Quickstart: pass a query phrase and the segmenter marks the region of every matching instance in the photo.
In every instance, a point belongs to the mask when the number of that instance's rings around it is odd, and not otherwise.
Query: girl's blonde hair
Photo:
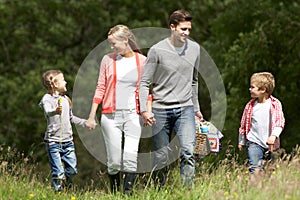
[[[56,81],[55,78],[58,74],[62,74],[63,73],[59,70],[49,70],[44,73],[43,72],[42,78],[43,84],[47,91],[51,94],[55,93],[54,92],[54,82]]]
[[[129,29],[127,26],[123,25],[117,25],[113,27],[112,27],[108,33],[108,36],[113,35],[118,38],[121,39],[128,39],[128,43],[133,51],[135,52],[142,53],[136,41],[136,39],[134,35]]]
[[[260,72],[258,73],[254,73],[251,77],[251,82],[255,84],[258,88],[259,90],[262,89],[266,89],[266,93],[270,95],[272,94],[275,87],[275,81],[274,77],[271,73],[267,72]]]
[[[44,72],[42,76],[43,82],[44,87],[47,89],[48,93],[50,93],[52,96],[54,93],[54,82],[56,82],[56,81],[55,77],[60,74],[63,74],[62,71],[58,70],[49,70],[45,72]],[[67,96],[64,97],[68,100],[70,107],[72,107],[72,103],[71,99]]]

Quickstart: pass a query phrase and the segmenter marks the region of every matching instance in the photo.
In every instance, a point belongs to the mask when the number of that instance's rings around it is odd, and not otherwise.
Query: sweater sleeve
[[[139,93],[140,107],[140,111],[141,113],[147,111],[147,102],[149,94],[149,87],[150,85],[153,81],[152,77],[153,77],[156,70],[157,64],[157,56],[155,50],[153,48],[149,50],[148,54],[142,75],[139,88]]]
[[[53,106],[50,101],[44,100],[42,100],[39,104],[39,106],[43,109],[46,116],[51,117],[58,114],[56,112],[56,107],[53,107]]]
[[[72,123],[79,125],[83,127],[85,127],[85,124],[86,120],[78,117],[74,115],[73,116],[73,112],[71,108],[70,111],[70,119]]]
[[[94,103],[101,104],[103,99],[104,93],[105,95],[106,85],[106,68],[108,60],[108,56],[106,55],[105,55],[102,60],[100,65],[99,74],[97,85],[94,96],[93,101]]]
[[[192,101],[194,106],[194,110],[195,112],[200,111],[200,107],[198,97],[198,76],[200,61],[200,55],[198,55],[197,58],[194,68],[193,74],[192,87],[192,93],[193,91],[192,97]]]

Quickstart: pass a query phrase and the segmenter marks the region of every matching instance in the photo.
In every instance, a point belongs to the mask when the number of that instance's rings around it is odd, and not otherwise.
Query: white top
[[[268,145],[266,143],[268,138],[270,134],[270,123],[271,119],[270,117],[271,101],[269,98],[267,101],[263,103],[258,103],[256,100],[254,105],[253,110],[251,121],[251,128],[249,133],[247,137],[249,141],[256,143],[265,148],[268,148]]]
[[[136,107],[135,98],[136,84],[138,80],[138,74],[136,60],[135,56],[127,58],[120,55],[118,55],[116,59],[116,72],[117,76],[116,91],[116,108],[117,110],[126,109],[135,109]]]

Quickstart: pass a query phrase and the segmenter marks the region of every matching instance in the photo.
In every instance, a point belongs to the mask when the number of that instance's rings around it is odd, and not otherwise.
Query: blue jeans
[[[248,141],[246,145],[246,146],[248,150],[248,157],[250,166],[249,169],[250,174],[253,174],[256,169],[258,169],[262,170],[264,167],[264,159],[265,153],[269,150],[265,148],[264,148],[257,144],[253,142],[249,141]]]
[[[46,142],[46,148],[48,152],[48,155],[51,169],[52,181],[52,185],[55,191],[62,191],[64,186],[69,187],[71,187],[72,182],[72,178],[76,173],[77,175],[77,167],[76,169],[77,161],[75,151],[74,143],[71,141],[67,142],[61,142],[63,143],[55,142]]]
[[[183,107],[172,109],[153,109],[152,111],[156,120],[156,122],[152,128],[154,151],[154,158],[153,162],[154,166],[154,170],[160,170],[153,173],[154,177],[154,180],[160,181],[159,185],[164,186],[167,173],[167,168],[169,156],[169,145],[171,138],[172,131],[174,131],[179,140],[180,146],[180,174],[182,183],[187,186],[191,186],[193,180],[195,168],[194,150],[195,140],[195,115],[193,106],[189,106],[187,107]]]

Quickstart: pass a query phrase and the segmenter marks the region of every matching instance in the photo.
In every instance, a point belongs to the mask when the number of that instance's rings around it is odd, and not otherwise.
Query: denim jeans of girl
[[[72,183],[72,179],[75,174],[77,174],[77,167],[76,169],[77,161],[75,151],[74,143],[71,141],[67,142],[61,142],[63,143],[55,142],[46,142],[46,146],[48,153],[49,160],[51,169],[52,181],[52,185],[55,191],[59,191],[63,190],[63,187],[70,187]]]
[[[121,170],[123,170],[126,172],[136,172],[137,168],[137,163],[138,151],[139,143],[141,135],[141,120],[140,115],[136,114],[136,109],[128,110],[118,110],[112,114],[103,114],[101,118],[101,124],[103,131],[106,147],[107,154],[107,158],[108,174],[113,175],[117,173]],[[124,139],[123,143],[124,147],[122,152],[122,135],[124,132]]]
[[[264,166],[264,159],[265,153],[269,150],[265,148],[264,148],[257,144],[253,142],[249,141],[248,141],[246,145],[246,146],[248,150],[249,165],[250,164],[249,170],[250,174],[253,174],[257,168],[258,169],[263,170]]]
[[[186,186],[190,187],[193,181],[195,168],[194,150],[195,138],[195,127],[194,123],[195,115],[193,106],[189,106],[187,107],[183,107],[172,109],[153,109],[152,111],[156,120],[156,122],[152,128],[154,151],[153,169],[158,171],[154,171],[153,176],[155,181],[158,179],[160,185],[164,186],[167,173],[167,165],[171,163],[169,163],[169,146],[173,129],[178,138],[180,145],[180,172],[181,182]]]

